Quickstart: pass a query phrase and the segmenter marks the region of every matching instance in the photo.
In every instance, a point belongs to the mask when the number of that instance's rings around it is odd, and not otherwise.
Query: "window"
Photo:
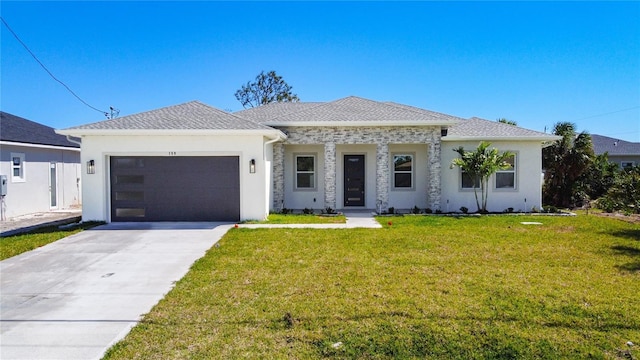
[[[398,189],[409,189],[413,188],[413,164],[414,154],[393,154],[393,188]]]
[[[506,161],[510,166],[509,168],[502,170],[497,171],[495,177],[496,182],[495,185],[496,189],[516,189],[516,159],[515,154],[512,156],[507,158]]]
[[[621,164],[622,169],[629,169],[633,167],[635,165],[633,161],[622,161]]]
[[[478,177],[472,178],[473,177],[466,172],[462,171],[461,172],[461,185],[462,189],[470,189],[474,188],[474,182],[475,184],[475,188],[480,188],[480,180]]]
[[[11,162],[12,182],[25,182],[25,153],[11,153],[11,157],[12,161]]]
[[[304,190],[305,189],[315,189],[315,155],[295,155],[295,188]]]

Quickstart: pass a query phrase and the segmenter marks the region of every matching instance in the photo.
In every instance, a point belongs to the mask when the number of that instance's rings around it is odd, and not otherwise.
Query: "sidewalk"
[[[346,223],[340,224],[239,224],[238,227],[243,228],[302,228],[325,229],[341,229],[364,228],[383,228],[374,218],[375,214],[369,211],[362,211],[360,212],[345,212],[344,214],[346,218]]]
[[[29,214],[16,217],[0,222],[0,236],[2,237],[14,235],[30,231],[42,227],[56,225],[61,225],[81,221],[81,210],[69,209],[68,210],[64,210]]]

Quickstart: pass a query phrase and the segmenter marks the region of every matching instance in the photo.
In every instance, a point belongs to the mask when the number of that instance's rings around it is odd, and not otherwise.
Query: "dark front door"
[[[344,206],[365,206],[364,196],[365,198],[365,174],[364,155],[344,155]]]

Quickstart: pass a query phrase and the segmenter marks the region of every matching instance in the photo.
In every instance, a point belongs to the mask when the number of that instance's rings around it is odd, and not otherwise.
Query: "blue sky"
[[[120,109],[121,116],[198,99],[217,108],[234,111],[243,109],[233,93],[261,71],[275,70],[289,83],[302,101],[329,101],[352,95],[383,101],[393,101],[466,118],[476,116],[492,120],[502,117],[517,121],[520,126],[541,131],[560,121],[576,122],[578,129],[631,141],[640,142],[640,2],[222,2],[0,2],[2,17],[55,76],[91,105],[107,111],[110,105]],[[82,104],[44,71],[2,25],[0,103],[1,110],[61,129],[104,119],[102,115]]]

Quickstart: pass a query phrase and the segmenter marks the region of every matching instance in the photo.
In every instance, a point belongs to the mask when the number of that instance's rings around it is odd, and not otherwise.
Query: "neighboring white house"
[[[640,165],[640,143],[636,142],[630,142],[613,138],[595,134],[591,134],[594,152],[596,155],[600,155],[604,153],[608,153],[608,160],[613,163],[617,164],[619,167],[624,168]]]
[[[1,196],[2,219],[7,220],[17,216],[33,213],[72,208],[79,208],[81,204],[80,163],[80,145],[68,141],[64,136],[56,134],[53,128],[4,112],[0,112],[0,175],[6,176],[6,195]]]
[[[96,170],[83,180],[83,219],[111,221],[182,221],[263,219],[271,212],[287,208],[338,209],[409,209],[415,207],[454,212],[463,206],[475,210],[473,190],[459,169],[449,167],[458,145],[472,151],[481,140],[489,140],[496,149],[514,151],[513,168],[492,176],[488,207],[489,211],[528,210],[541,207],[541,148],[559,137],[496,122],[474,118],[469,120],[391,102],[378,102],[356,97],[349,97],[326,103],[274,103],[230,114],[196,101],[142,113],[57,131],[61,134],[82,137],[82,165]]]

